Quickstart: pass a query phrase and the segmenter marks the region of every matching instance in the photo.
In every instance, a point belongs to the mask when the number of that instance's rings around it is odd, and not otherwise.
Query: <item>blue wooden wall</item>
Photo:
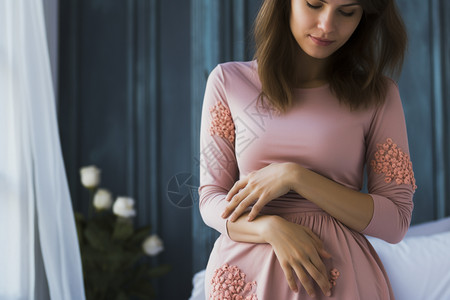
[[[450,50],[449,46],[450,38],[449,32],[450,26],[448,18],[443,18],[450,14],[450,6],[448,1],[431,0],[427,1],[416,1],[400,0],[398,4],[405,20],[410,40],[408,54],[399,84],[404,106],[407,123],[411,152],[417,182],[419,187],[415,195],[415,208],[413,216],[413,223],[420,223],[424,221],[441,218],[450,214],[450,191],[449,187],[450,179],[450,165],[449,148],[450,136],[448,115],[449,111],[448,101],[450,96],[448,88],[450,81],[450,76],[448,65],[450,57]]]
[[[219,62],[251,59],[253,54],[251,35],[252,24],[261,0],[68,0],[60,2],[60,53],[59,116],[61,140],[75,210],[87,211],[87,196],[79,182],[78,168],[88,164],[95,164],[102,169],[102,185],[117,195],[129,195],[137,200],[137,223],[153,225],[153,231],[164,239],[166,250],[154,259],[155,263],[170,263],[174,270],[163,279],[154,282],[160,299],[187,299],[190,295],[192,274],[205,267],[210,250],[217,234],[203,224],[198,211],[198,186],[199,130],[204,88],[208,74]],[[450,2],[443,0],[399,0],[398,4],[405,19],[410,39],[409,51],[399,84],[406,115],[411,153],[418,186],[415,196],[414,224],[450,215],[450,124],[449,120],[450,78],[450,21],[443,17],[450,15]]]

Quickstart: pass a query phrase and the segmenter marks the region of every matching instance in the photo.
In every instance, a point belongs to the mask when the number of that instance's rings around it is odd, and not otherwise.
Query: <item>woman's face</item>
[[[312,57],[319,59],[327,58],[344,45],[351,36],[357,27],[362,17],[363,11],[357,0],[291,0],[291,10],[290,25],[291,31],[298,44],[305,53]]]

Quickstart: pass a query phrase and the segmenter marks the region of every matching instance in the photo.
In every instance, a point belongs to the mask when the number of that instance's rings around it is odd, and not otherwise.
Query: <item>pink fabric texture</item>
[[[375,173],[381,173],[385,174],[385,182],[389,183],[394,180],[398,184],[411,184],[414,191],[417,187],[415,183],[414,173],[412,169],[412,163],[410,160],[409,155],[405,154],[392,140],[391,138],[388,138],[384,144],[377,144],[378,151],[375,154],[375,159],[370,163]]]
[[[363,110],[351,111],[334,96],[327,85],[309,89],[295,89],[294,94],[294,106],[285,114],[279,114],[268,105],[261,105],[258,99],[261,88],[257,73],[257,63],[253,61],[221,64],[212,71],[208,79],[203,105],[200,138],[200,168],[199,207],[204,223],[222,233],[215,243],[206,268],[205,292],[207,298],[215,292],[226,292],[212,283],[217,277],[216,271],[225,265],[235,267],[250,280],[258,283],[251,291],[260,300],[283,299],[287,300],[310,299],[302,287],[299,293],[291,292],[272,247],[268,244],[239,243],[230,239],[226,227],[226,221],[221,215],[228,203],[225,199],[228,192],[236,181],[254,171],[276,162],[295,162],[349,188],[356,190],[362,190],[364,165],[367,165],[368,190],[374,202],[374,214],[368,226],[361,233],[351,230],[317,206],[293,191],[269,202],[262,210],[261,214],[276,214],[290,221],[308,227],[319,236],[332,258],[323,260],[330,273],[330,282],[333,286],[331,297],[325,297],[316,284],[317,299],[394,299],[390,284],[383,266],[375,251],[363,234],[375,236],[392,243],[400,241],[409,227],[413,205],[412,199],[415,187],[415,183],[410,162],[406,128],[402,105],[396,84],[390,80],[388,91],[384,105]],[[380,147],[387,152],[390,160],[384,172],[377,169]],[[390,181],[385,179],[393,173],[393,177]],[[383,149],[386,142],[389,149]]]

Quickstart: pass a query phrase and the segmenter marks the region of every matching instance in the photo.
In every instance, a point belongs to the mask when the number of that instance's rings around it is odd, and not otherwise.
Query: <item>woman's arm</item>
[[[331,296],[331,288],[328,277],[328,273],[322,259],[332,257],[323,247],[322,241],[308,228],[288,221],[278,216],[272,215],[260,215],[251,222],[246,221],[248,213],[244,213],[234,222],[227,222],[228,235],[232,240],[240,242],[263,243],[269,243],[272,247],[283,270],[289,286],[294,292],[298,292],[298,288],[294,277],[298,277],[304,288],[309,295],[314,297],[314,289],[310,277],[314,279],[322,290],[324,295]]]
[[[254,204],[247,218],[250,221],[254,220],[261,210],[269,201],[285,194],[291,190],[295,191],[310,201],[316,204],[331,215],[352,229],[360,231],[367,227],[372,217],[373,211],[373,201],[370,195],[355,191],[339,184],[310,170],[306,169],[295,163],[273,163],[255,172],[250,173],[247,177],[235,183],[225,199],[231,202],[226,208],[222,217],[225,218],[231,214],[230,221],[233,222],[252,204]]]
[[[302,196],[320,207],[329,214],[347,226],[359,232],[366,228],[372,219],[374,207],[373,199],[370,195],[350,189],[327,178],[291,162],[287,167],[291,169],[289,173],[292,178],[288,180],[291,182],[292,189]]]
[[[366,156],[368,180],[367,185],[369,194],[364,194],[341,185],[327,178],[293,163],[274,163],[252,173],[235,183],[225,198],[229,203],[221,217],[226,218],[229,214],[232,222],[245,211],[248,206],[253,205],[248,219],[253,220],[267,203],[283,194],[288,190],[293,190],[320,207],[347,226],[362,233],[380,238],[393,244],[401,241],[409,227],[413,206],[412,199],[416,186],[409,153],[405,121],[401,102],[397,86],[391,83],[385,104],[379,107],[375,112],[366,137]]]
[[[259,216],[252,222],[247,222],[248,212],[242,215],[234,222],[227,222],[226,227],[227,227],[228,235],[232,240],[237,242],[260,243],[269,243],[263,238],[263,234],[269,230],[271,225],[270,225],[274,218],[278,216],[267,215],[263,215]]]

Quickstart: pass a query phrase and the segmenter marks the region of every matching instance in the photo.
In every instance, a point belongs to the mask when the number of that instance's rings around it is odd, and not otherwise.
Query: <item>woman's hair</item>
[[[345,103],[352,109],[382,104],[384,102],[387,90],[386,75],[398,75],[401,70],[406,49],[407,37],[405,26],[397,10],[394,0],[359,0],[363,13],[361,20],[350,39],[339,49],[332,56],[328,81],[331,89],[341,102]],[[259,77],[262,84],[261,100],[266,99],[277,109],[284,112],[292,105],[292,94],[295,84],[296,64],[294,63],[299,46],[292,34],[290,28],[291,0],[265,0],[256,18],[254,30],[256,46],[255,58],[257,59]]]

